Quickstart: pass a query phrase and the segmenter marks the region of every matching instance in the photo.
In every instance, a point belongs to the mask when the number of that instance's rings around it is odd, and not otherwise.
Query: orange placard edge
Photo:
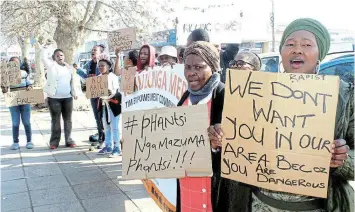
[[[151,197],[161,209],[165,212],[174,212],[176,211],[176,207],[169,202],[160,191],[157,187],[152,181],[148,179],[149,180],[142,180],[143,183],[147,191],[150,195]]]

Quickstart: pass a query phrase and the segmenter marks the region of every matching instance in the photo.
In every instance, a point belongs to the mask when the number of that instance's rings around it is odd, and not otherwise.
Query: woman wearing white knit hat
[[[175,47],[171,46],[164,46],[162,49],[160,54],[159,55],[158,59],[161,65],[164,66],[169,64],[170,65],[174,65],[176,64],[178,60],[176,59],[178,58],[177,53],[177,49]]]

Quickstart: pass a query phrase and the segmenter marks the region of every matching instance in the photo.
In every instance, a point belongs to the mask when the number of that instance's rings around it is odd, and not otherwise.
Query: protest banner
[[[108,96],[108,77],[107,75],[104,75],[100,76],[90,77],[86,79],[86,96],[89,100],[89,98],[94,98],[104,96]]]
[[[303,195],[325,198],[327,197],[329,171],[331,155],[330,151],[334,138],[335,119],[339,89],[339,77],[309,74],[279,74],[263,72],[254,72],[235,70],[228,72],[225,95],[222,125],[224,136],[222,144],[222,177],[234,180],[267,189]]]
[[[124,179],[141,179],[164,178],[179,178],[187,176],[203,177],[212,175],[211,151],[207,131],[209,125],[207,104],[199,105],[136,111],[128,112],[123,113],[123,134],[124,144],[122,175]]]
[[[134,111],[158,108],[167,107],[175,107],[185,91],[187,90],[187,82],[184,76],[184,66],[180,64],[177,65],[164,67],[156,67],[152,70],[136,75],[135,79],[136,83],[135,92],[129,95],[123,94],[122,108],[123,112],[130,111]],[[177,187],[176,178],[167,179],[158,178],[143,180],[142,181],[147,191],[162,211],[167,212],[175,211]]]
[[[209,0],[205,0],[203,5],[198,2],[200,1],[182,0],[181,7],[177,9],[179,15],[177,27],[177,45],[186,45],[188,37],[193,30],[200,29],[207,31],[209,38],[209,42],[215,44],[241,43],[265,40],[267,40],[269,35],[268,30],[269,12],[263,8],[267,8],[268,4],[267,1],[253,0],[243,1],[242,4],[237,4],[235,0],[227,0],[221,1]],[[259,19],[251,18],[249,14],[257,14]],[[214,14],[226,14],[217,17]],[[255,33],[255,29],[259,29],[257,33]],[[254,7],[258,4],[258,8]]]
[[[8,92],[4,94],[5,102],[6,106],[8,107],[20,105],[31,104],[41,104],[45,102],[44,97],[43,89],[33,89],[28,91],[26,90],[14,91]]]
[[[176,106],[178,102],[181,98],[183,94],[187,89],[187,83],[184,76],[184,66],[180,64],[172,66],[161,67],[157,67],[153,69],[135,76],[135,92],[130,95],[124,95],[122,107],[123,111],[128,111],[137,110],[158,108],[165,107],[171,107]]]
[[[10,86],[13,85],[17,85],[21,83],[21,77],[20,64],[16,62],[12,61],[7,64],[7,73]]]
[[[121,76],[121,87],[120,85],[121,92],[123,92],[129,94],[133,93],[134,91],[135,80],[136,70],[137,72],[136,68],[131,67],[127,69],[129,70],[123,70]]]
[[[136,36],[136,32],[135,28],[123,28],[125,29],[120,29],[116,31],[110,32],[108,34],[108,40],[109,52],[114,52],[116,48],[120,49],[122,51],[133,49],[134,49],[137,47]]]

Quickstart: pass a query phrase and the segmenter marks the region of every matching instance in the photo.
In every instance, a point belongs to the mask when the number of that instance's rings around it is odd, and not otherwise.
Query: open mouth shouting
[[[296,69],[297,69],[301,68],[304,64],[305,63],[303,59],[301,58],[294,58],[290,60],[290,62],[291,68]]]

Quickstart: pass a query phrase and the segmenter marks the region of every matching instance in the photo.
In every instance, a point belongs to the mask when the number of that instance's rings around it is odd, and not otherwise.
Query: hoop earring
[[[317,65],[315,69],[315,74],[318,75],[320,70],[320,60],[318,60],[317,63]]]

